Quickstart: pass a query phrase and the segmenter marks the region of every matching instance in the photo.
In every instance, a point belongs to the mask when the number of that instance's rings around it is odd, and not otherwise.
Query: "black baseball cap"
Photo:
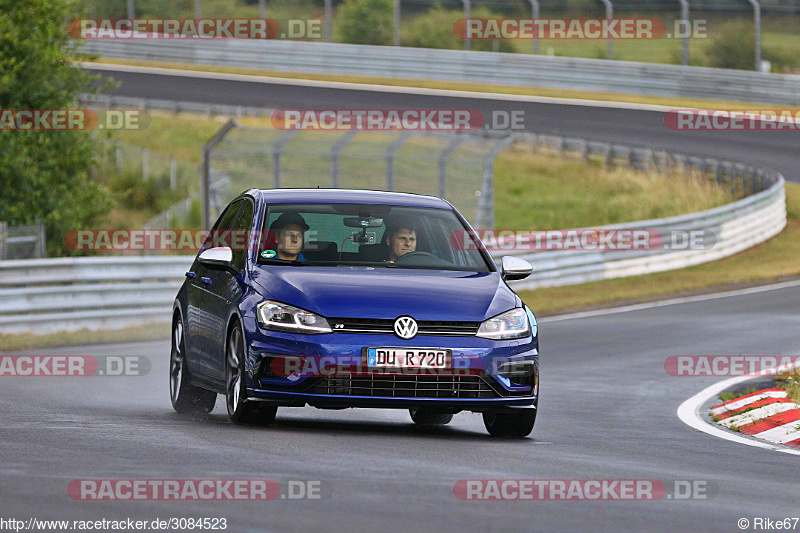
[[[301,215],[296,212],[285,212],[278,217],[270,226],[270,230],[280,230],[289,225],[296,225],[300,227],[305,231],[309,231],[309,227]]]

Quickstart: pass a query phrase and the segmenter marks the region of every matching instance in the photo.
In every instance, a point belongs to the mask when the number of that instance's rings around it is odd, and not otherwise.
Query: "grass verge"
[[[502,153],[495,164],[495,184],[496,206],[496,227],[507,229],[556,229],[586,227],[689,213],[723,205],[736,199],[726,190],[698,177],[688,177],[681,173],[650,174],[623,167],[606,170],[600,161],[584,162],[580,159],[567,159],[545,150],[534,152],[526,145],[519,143]],[[220,126],[220,120],[202,115],[152,111],[151,127],[146,130],[115,131],[114,138],[194,162],[198,162],[201,146]],[[309,187],[328,186],[329,160],[325,147],[340,138],[344,133],[304,132],[295,141],[306,147],[297,154],[288,153],[283,157],[284,166],[302,171],[284,178],[285,183]],[[404,176],[397,186],[403,190],[435,193],[430,186],[436,183],[436,157],[447,142],[421,137],[409,140],[396,157],[413,165],[415,172]],[[359,188],[383,188],[385,163],[383,158],[342,158],[342,187]],[[224,162],[235,178],[231,188],[232,193],[265,184],[261,167],[254,167],[256,160],[241,157],[234,162]],[[362,132],[350,142],[347,153],[382,152],[395,136],[371,132]],[[453,186],[449,196],[461,208],[476,203],[464,167],[458,167],[464,186]],[[250,117],[241,121],[244,125],[261,128],[247,136],[262,140],[267,146],[276,139],[267,139],[274,131],[267,117]],[[476,156],[466,151],[453,153],[452,158]],[[309,156],[304,149],[319,151],[321,156]],[[245,141],[232,135],[231,145]]]
[[[115,343],[163,339],[170,339],[170,323],[164,322],[114,330],[92,331],[86,329],[70,332],[41,335],[0,335],[0,352],[28,350],[38,348],[52,348],[62,346],[66,346]]]
[[[721,402],[725,402],[741,397],[754,393],[758,391],[755,387],[751,387],[743,391],[737,392],[726,391],[719,394],[719,398]]]
[[[777,383],[780,387],[787,391],[789,398],[797,404],[800,404],[800,380],[796,377],[786,378],[786,381]]]
[[[800,404],[800,376],[798,376],[798,372],[800,372],[800,368],[795,368],[794,370],[777,376],[775,378],[776,385],[781,388],[787,391],[788,396],[795,404]]]
[[[608,171],[598,160],[586,163],[579,159],[567,159],[545,152],[532,152],[529,146],[518,144],[501,154],[495,165],[496,229],[560,229],[579,228],[664,217],[695,212],[726,204],[736,200],[728,191],[700,176],[687,176],[681,172],[647,173],[620,166]]]
[[[605,307],[722,290],[800,277],[800,184],[786,183],[788,223],[786,229],[779,235],[762,244],[729,258],[684,269],[639,276],[599,281],[574,286],[546,288],[529,291],[520,291],[520,296],[535,313],[545,315],[581,309]]]

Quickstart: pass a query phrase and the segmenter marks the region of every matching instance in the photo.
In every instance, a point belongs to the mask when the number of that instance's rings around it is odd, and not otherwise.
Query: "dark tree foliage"
[[[0,131],[0,220],[16,226],[43,221],[47,227],[49,255],[64,253],[63,238],[66,231],[82,228],[93,223],[110,208],[110,196],[106,187],[92,180],[90,174],[93,158],[94,141],[88,132],[58,131]],[[66,30],[67,21],[80,16],[71,0],[0,0],[0,110],[29,109],[57,109],[80,108],[75,98],[82,93],[94,93],[100,89],[92,86],[95,78],[72,63],[86,57],[78,53],[78,44],[69,37]]]

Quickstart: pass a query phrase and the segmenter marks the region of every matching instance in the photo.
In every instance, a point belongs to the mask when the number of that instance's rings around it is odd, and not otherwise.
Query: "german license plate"
[[[368,348],[367,353],[367,368],[447,368],[451,367],[452,353],[451,349],[397,348]]]

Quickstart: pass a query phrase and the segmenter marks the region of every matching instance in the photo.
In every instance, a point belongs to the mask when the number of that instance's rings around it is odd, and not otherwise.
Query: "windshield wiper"
[[[273,259],[263,258],[258,259],[258,264],[265,264],[305,266],[309,265],[308,261],[292,260]]]

